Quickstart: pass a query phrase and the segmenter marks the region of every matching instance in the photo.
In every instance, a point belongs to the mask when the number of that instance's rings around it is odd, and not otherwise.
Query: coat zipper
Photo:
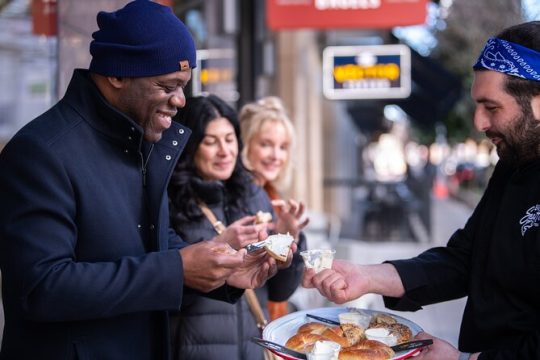
[[[154,147],[154,143],[152,143],[148,152],[146,159],[144,159],[144,155],[142,151],[140,152],[141,162],[141,169],[143,180],[143,187],[146,187],[146,183],[147,167],[150,157]]]

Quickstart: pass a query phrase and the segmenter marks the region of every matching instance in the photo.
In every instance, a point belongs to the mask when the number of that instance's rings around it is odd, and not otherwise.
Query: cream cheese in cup
[[[369,315],[352,311],[354,312],[349,312],[341,313],[338,315],[340,323],[341,324],[353,324],[360,327],[363,329],[369,328],[368,327],[371,320],[371,316]]]
[[[323,340],[320,340],[315,342],[311,348],[306,352],[307,358],[309,360],[338,360],[339,352],[341,350],[341,346],[335,342]]]
[[[392,335],[388,329],[382,328],[370,328],[365,330],[365,335],[367,339],[371,340],[375,340],[383,343],[390,347],[395,345],[397,344],[397,340],[396,336]]]
[[[317,273],[325,269],[331,269],[335,252],[335,250],[327,249],[315,249],[311,250],[305,250],[300,253],[304,261],[306,268],[313,268]]]

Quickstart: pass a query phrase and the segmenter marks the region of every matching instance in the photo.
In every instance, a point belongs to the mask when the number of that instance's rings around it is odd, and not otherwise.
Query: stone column
[[[284,31],[277,33],[276,39],[277,49],[277,93],[284,101],[296,128],[297,136],[297,145],[295,153],[295,164],[293,176],[293,186],[289,195],[293,198],[304,201],[312,211],[323,211],[323,139],[322,128],[323,111],[321,82],[322,74],[321,56],[318,45],[316,32],[305,30],[297,31]]]

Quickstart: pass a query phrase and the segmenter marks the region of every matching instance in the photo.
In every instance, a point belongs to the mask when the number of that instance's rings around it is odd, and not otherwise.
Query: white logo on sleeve
[[[533,227],[538,227],[540,222],[540,205],[535,205],[528,209],[525,216],[523,216],[520,220],[521,230],[522,236],[524,236],[527,230]]]

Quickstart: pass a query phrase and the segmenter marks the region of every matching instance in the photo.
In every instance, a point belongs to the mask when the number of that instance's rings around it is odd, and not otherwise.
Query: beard
[[[509,124],[513,124],[508,127],[506,134],[498,133],[487,131],[486,134],[489,137],[496,136],[502,139],[497,145],[497,153],[501,161],[511,164],[516,164],[521,165],[540,158],[540,125],[539,121],[535,119],[531,109],[525,109],[522,114],[513,119]]]

